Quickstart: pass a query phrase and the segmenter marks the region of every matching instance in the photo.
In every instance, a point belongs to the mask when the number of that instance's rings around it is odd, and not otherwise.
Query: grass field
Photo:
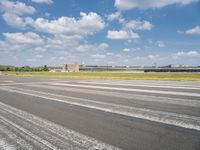
[[[188,81],[200,81],[200,73],[123,73],[105,72],[88,72],[70,73],[63,73],[57,72],[59,73],[41,72],[2,72],[2,75],[17,76],[37,76],[42,77],[61,78],[90,78],[109,79],[118,79],[137,80],[170,80],[179,81],[183,80]]]

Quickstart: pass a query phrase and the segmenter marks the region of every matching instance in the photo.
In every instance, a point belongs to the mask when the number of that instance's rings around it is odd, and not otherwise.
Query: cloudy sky
[[[140,65],[152,65],[155,63],[158,65],[179,64],[192,65],[200,65],[200,0],[21,0],[17,1],[11,0],[0,0],[0,64],[5,65],[14,65],[19,66],[28,65],[35,66],[44,65],[59,66],[65,63],[69,63],[78,62],[82,64],[93,65],[127,65],[131,66]]]

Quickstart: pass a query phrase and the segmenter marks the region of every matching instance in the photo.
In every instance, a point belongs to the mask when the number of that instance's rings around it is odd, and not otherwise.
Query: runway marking
[[[37,82],[25,82],[11,83],[2,83],[4,84],[0,83],[1,87],[2,86],[17,85],[22,85],[32,84],[36,84],[40,83],[38,84],[45,83],[51,83],[51,81],[47,81],[41,82],[35,81]]]
[[[199,88],[200,86],[200,82],[196,81],[198,82],[194,82],[194,80],[191,85],[190,81],[188,84],[182,81],[173,81],[165,83],[164,81],[164,83],[161,81],[157,81],[153,82],[146,80],[142,81],[134,80],[122,80],[124,81],[120,80],[99,80],[101,81],[97,80],[93,81],[94,80],[80,81],[82,80],[76,82],[89,82],[93,83],[91,82],[102,83],[115,84],[117,83],[122,84],[126,84],[135,85],[133,84],[140,85],[145,85],[143,86],[148,85],[163,86],[173,86],[188,87],[195,87]],[[65,82],[64,80],[63,82]]]
[[[97,149],[102,150],[119,150],[119,148],[113,146],[102,142],[90,137],[81,134],[72,130],[67,129],[61,126],[41,118],[10,106],[2,103],[0,101],[0,121],[2,121],[10,127],[18,130],[20,131],[14,131],[18,134],[24,134],[23,136],[26,140],[25,134],[39,142],[43,144],[44,145],[37,145],[35,146],[39,146],[40,149],[51,149],[55,150],[60,149],[73,149],[80,150],[84,149],[93,150]],[[48,146],[49,147],[44,147],[44,146]]]
[[[14,148],[13,145],[9,144],[5,139],[0,137],[0,149],[3,150],[16,150],[15,146]]]
[[[2,136],[4,137],[4,141],[6,141],[6,142],[9,147],[14,147],[12,148],[17,147],[13,144],[12,145],[7,141],[10,140],[13,142],[11,143],[15,143],[19,146],[18,147],[20,146],[20,148],[25,149],[33,149],[33,147],[18,135],[17,135],[11,130],[11,126],[7,126],[6,127],[5,122],[2,121],[4,120],[0,120],[0,128],[1,134],[3,134]],[[1,136],[0,139],[2,139]],[[20,134],[22,134],[21,132]],[[7,135],[7,139],[6,137]]]
[[[8,80],[2,80],[4,81],[0,81],[1,82],[12,83],[16,81]]]
[[[79,87],[86,88],[99,89],[114,90],[126,91],[137,92],[151,93],[158,94],[165,94],[174,95],[185,96],[189,96],[200,97],[200,94],[199,93],[195,93],[181,92],[166,91],[156,90],[152,90],[136,89],[125,88],[111,87],[107,87],[103,86],[105,87],[99,86],[86,85],[76,84],[72,84],[56,83],[49,83],[47,84],[53,85],[64,86]]]
[[[139,101],[145,101],[156,102],[168,104],[172,104],[184,106],[199,107],[200,107],[200,100],[195,100],[172,98],[167,97],[153,96],[145,95],[145,96],[137,94],[131,94],[125,93],[127,94],[122,93],[112,92],[103,91],[91,90],[86,89],[68,88],[58,87],[54,86],[42,85],[26,85],[29,87],[37,87],[45,89],[59,90],[64,91],[70,91],[78,93],[85,93],[95,95],[112,96],[110,97],[124,98]]]
[[[185,128],[192,129],[200,131],[200,117],[198,117],[187,115],[179,114],[175,113],[158,111],[149,109],[132,107],[122,105],[106,103],[102,102],[91,101],[86,99],[78,98],[74,98],[62,99],[55,96],[50,96],[51,93],[40,94],[38,91],[33,91],[32,89],[32,93],[28,92],[24,92],[19,90],[15,90],[3,87],[5,88],[1,88],[1,90],[4,90],[10,92],[22,94],[40,98],[52,101],[60,102],[75,105],[84,107],[92,109],[95,109],[107,112],[126,116],[138,118],[165,124],[172,125]]]
[[[188,87],[178,86],[170,85],[172,86],[166,85],[167,86],[159,85],[143,84],[136,84],[132,83],[134,84],[130,84],[126,83],[128,84],[116,83],[112,83],[96,82],[89,82],[81,81],[77,83],[90,84],[94,84],[99,85],[97,84],[102,85],[113,85],[124,86],[139,87],[150,87],[163,88],[178,89],[187,89],[196,90],[200,90],[200,87]]]
[[[31,137],[37,141],[39,141],[43,144],[51,149],[55,149],[54,150],[58,148],[56,147],[47,141],[41,138],[36,135],[35,135],[28,130],[27,130],[24,128],[23,128],[20,126],[9,120],[4,117],[0,116],[0,119],[4,122],[9,124],[14,127],[18,129],[22,132],[26,134]]]

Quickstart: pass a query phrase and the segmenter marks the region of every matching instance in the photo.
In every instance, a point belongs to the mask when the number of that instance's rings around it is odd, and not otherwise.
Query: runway
[[[200,82],[180,81],[158,81],[126,80],[79,79],[57,79],[34,77],[14,77],[0,76],[0,149],[92,149],[114,149],[137,150],[196,150],[200,150]]]

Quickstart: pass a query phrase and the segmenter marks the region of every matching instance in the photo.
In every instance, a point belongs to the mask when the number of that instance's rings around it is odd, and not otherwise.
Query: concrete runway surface
[[[178,81],[148,81],[87,79],[57,79],[34,77],[18,77],[0,76],[0,149],[12,150],[19,149],[67,149],[77,150],[88,149],[92,150],[96,149],[100,149],[104,150],[109,149],[139,150],[200,150],[200,82]]]

